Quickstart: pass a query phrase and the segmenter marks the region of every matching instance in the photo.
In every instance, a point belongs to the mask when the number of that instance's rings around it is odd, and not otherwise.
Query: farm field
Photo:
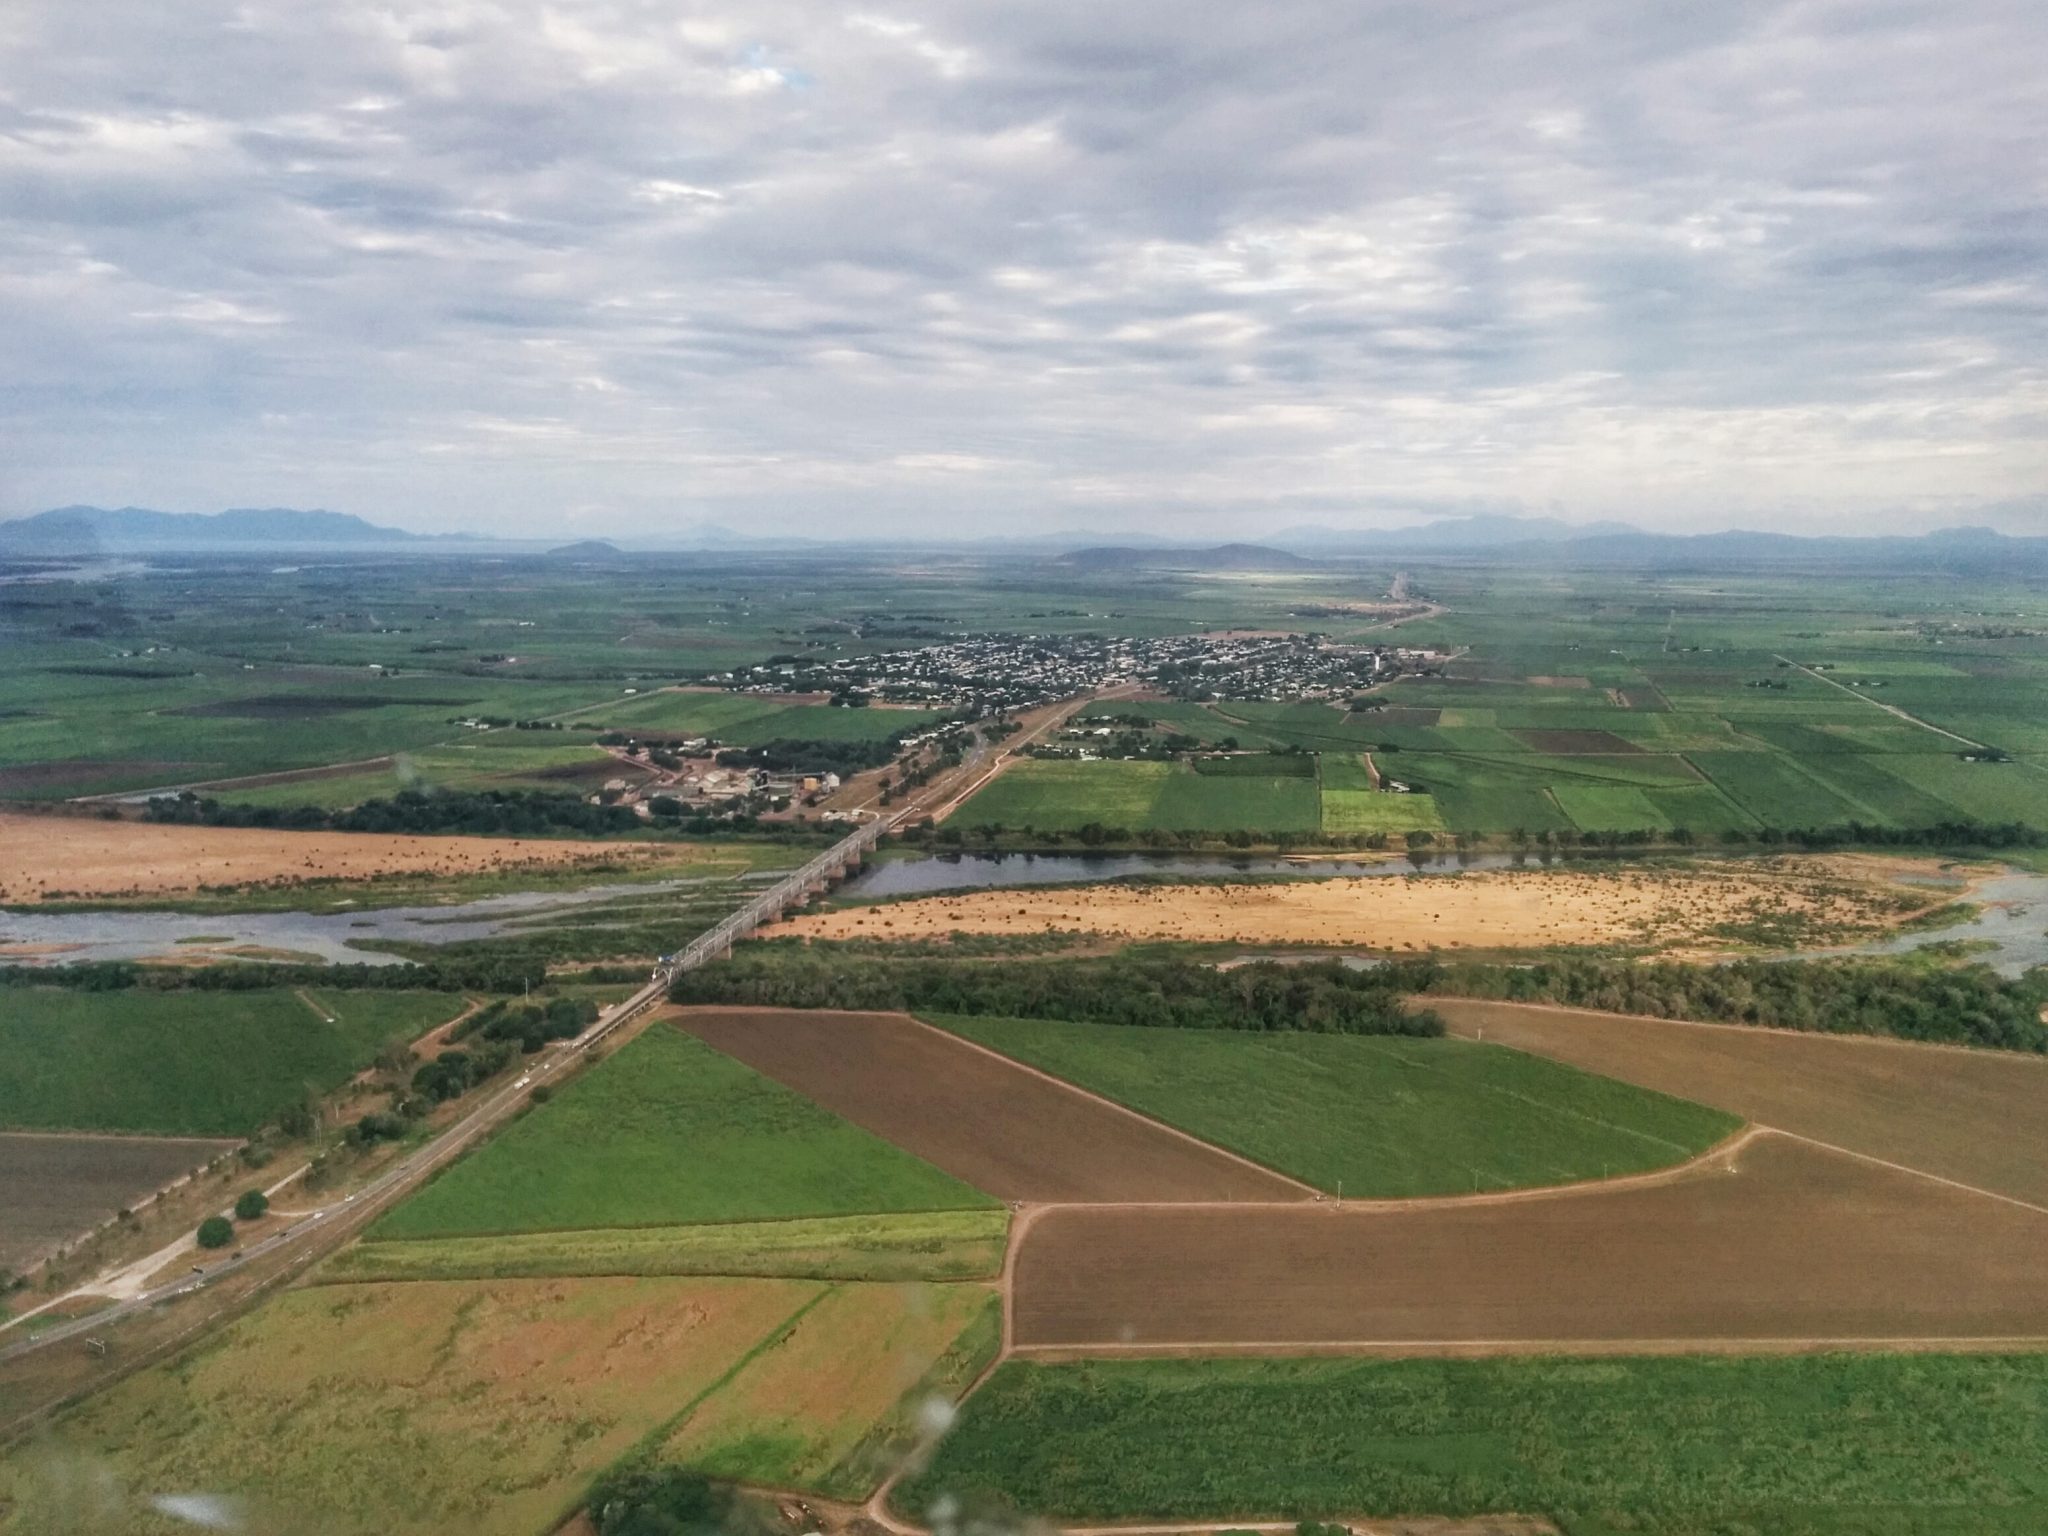
[[[1767,1132],[1672,1175],[1515,1196],[1388,1205],[1047,1210],[1023,1230],[1015,1263],[1014,1338],[1019,1348],[1274,1347],[1325,1344],[1422,1352],[1709,1348],[1934,1342],[1960,1348],[1995,1339],[2048,1345],[2048,1298],[2039,1285],[2039,1257],[2048,1250],[2048,1215]]]
[[[208,887],[287,886],[316,881],[361,882],[420,877],[450,878],[592,866],[661,868],[700,860],[707,851],[695,845],[314,832],[286,832],[0,814],[0,900],[17,906],[62,899],[170,896],[204,891]]]
[[[1934,895],[1892,883],[1906,867],[1845,858],[1698,862],[1670,868],[1560,868],[1181,885],[1139,884],[988,890],[797,914],[771,931],[808,938],[927,938],[952,934],[1098,933],[1126,940],[1340,945],[1383,950],[1536,947],[1573,944],[1726,950],[1768,936],[1773,944],[1880,931],[1934,902]]]
[[[515,1122],[375,1223],[370,1235],[389,1240],[547,1231],[573,1231],[988,1206],[987,1196],[887,1141],[839,1118],[735,1059],[659,1022],[560,1089],[545,1107]]]
[[[1306,1199],[1310,1191],[900,1014],[693,1008],[681,1013],[681,1027],[710,1045],[1002,1200],[1056,1201]]]
[[[243,1137],[313,1090],[330,1091],[371,1061],[386,1042],[414,1039],[463,1010],[465,999],[441,992],[327,991],[310,1000],[290,990],[160,992],[140,989],[100,992],[32,986],[0,987],[0,1126],[19,1129],[118,1131],[170,1136]]]
[[[1410,1512],[1551,1514],[1571,1536],[2022,1536],[2048,1522],[2038,1471],[2048,1451],[2048,1356],[1954,1354],[1703,1359],[1357,1360],[1353,1359],[1163,1360],[1004,1364],[970,1404],[928,1471],[897,1491],[895,1506],[916,1518],[942,1493],[968,1500],[991,1493],[1041,1517],[1059,1521],[1311,1519]]]
[[[662,692],[615,700],[583,717],[613,728],[709,737],[726,744],[748,748],[776,740],[885,741],[898,734],[920,730],[944,718],[939,711],[875,707],[841,708],[810,698],[688,690]]]
[[[142,1202],[157,1189],[236,1146],[233,1141],[186,1138],[0,1133],[0,1273],[16,1273],[36,1255]]]
[[[1321,811],[1315,780],[1296,775],[1202,774],[1183,764],[1156,762],[1083,762],[1025,759],[1015,762],[956,813],[963,822],[1067,833],[1092,824],[1135,831],[1222,832],[1246,828],[1269,832],[1308,832],[1320,827]]]
[[[1483,1033],[1490,1041],[1662,1092],[1674,1092],[1769,1126],[2048,1208],[2048,1169],[2040,1154],[2048,1142],[2048,1060],[2033,1056],[1873,1038],[1808,1035],[1746,1027],[1687,1023],[1528,1005],[1431,997],[1430,1003],[1455,1034]]]
[[[358,1242],[335,1257],[315,1277],[327,1281],[522,1278],[586,1275],[744,1275],[886,1281],[947,1281],[992,1278],[1001,1268],[1009,1215],[1001,1210],[972,1209],[875,1216],[799,1218],[766,1221],[503,1234],[488,1236]]]
[[[659,1448],[662,1458],[750,1485],[810,1489],[853,1499],[863,1497],[892,1465],[890,1440],[916,1441],[915,1409],[895,1412],[908,1393],[944,1390],[953,1397],[993,1355],[1000,1338],[999,1303],[991,1289],[972,1286],[861,1285],[832,1287],[776,1337],[756,1350],[720,1388],[684,1413]]]
[[[154,1490],[208,1490],[236,1498],[248,1529],[300,1529],[311,1513],[336,1536],[441,1536],[455,1528],[488,1536],[532,1536],[564,1519],[596,1473],[632,1448],[708,1411],[726,1454],[824,1481],[834,1449],[850,1451],[897,1403],[887,1387],[931,1372],[990,1295],[985,1288],[831,1287],[799,1280],[590,1279],[325,1286],[285,1293],[177,1360],[127,1379],[62,1416],[35,1448],[0,1463],[0,1531],[25,1535],[61,1528],[76,1504],[68,1474],[83,1453],[107,1471],[124,1532],[157,1536],[191,1527],[139,1503]],[[749,1367],[788,1350],[830,1353],[833,1341],[887,1351],[860,1397],[837,1405],[818,1426],[770,1421],[750,1396]],[[748,1426],[783,1436],[772,1447],[747,1436]],[[719,1399],[736,1388],[743,1394],[729,1409]]]
[[[1697,1155],[1740,1128],[1738,1117],[1575,1071],[1537,1057],[1464,1040],[1196,1031],[1112,1025],[937,1016],[941,1026],[1327,1191],[1362,1199],[1411,1197],[1556,1184],[1665,1167]]]

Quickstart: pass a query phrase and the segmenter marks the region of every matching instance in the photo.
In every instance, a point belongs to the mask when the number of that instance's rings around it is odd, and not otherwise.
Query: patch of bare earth
[[[1404,1353],[1793,1348],[2039,1342],[2048,1338],[2048,1294],[2039,1283],[2048,1215],[1771,1133],[1764,1133],[1669,1180],[1567,1190],[1527,1199],[1406,1202],[1379,1206],[1064,1208],[1042,1212],[1020,1240],[1014,1271],[1014,1337],[1019,1348],[1081,1350],[1331,1347]]]
[[[927,938],[951,934],[1097,933],[1123,940],[1337,945],[1381,949],[1529,948],[1553,945],[1728,946],[1728,935],[1758,922],[1811,923],[1835,937],[1876,931],[1929,904],[1926,893],[1907,894],[1891,883],[1893,871],[1870,861],[1780,859],[1667,870],[1518,870],[1234,884],[1124,885],[974,892],[798,915],[770,932],[817,938]]]
[[[676,1021],[687,1032],[832,1111],[1000,1199],[1038,1201],[1290,1200],[1306,1196],[1301,1186],[1143,1117],[899,1014],[694,1008],[680,1011]]]
[[[1700,1024],[1524,1004],[1430,998],[1452,1032],[1546,1056],[1595,1073],[1703,1103],[1769,1126],[2041,1206],[2048,1206],[2048,1058],[1872,1038],[1806,1034],[1737,1025]]]
[[[275,886],[313,880],[367,880],[395,876],[458,876],[582,865],[661,864],[689,856],[691,851],[670,845],[209,828],[79,818],[0,815],[0,900],[23,906],[46,900],[158,896],[192,892],[208,887]]]
[[[141,1205],[151,1194],[237,1145],[229,1140],[54,1133],[0,1133],[0,1270],[23,1269],[44,1252],[93,1229],[122,1210]]]

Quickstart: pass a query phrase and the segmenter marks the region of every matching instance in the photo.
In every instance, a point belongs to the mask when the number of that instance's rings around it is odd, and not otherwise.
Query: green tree
[[[201,1248],[215,1250],[225,1247],[234,1240],[234,1232],[232,1224],[227,1218],[218,1215],[209,1217],[197,1228],[196,1239]]]
[[[234,1206],[234,1213],[236,1218],[243,1221],[251,1221],[259,1219],[267,1213],[270,1203],[267,1195],[259,1189],[250,1189],[242,1193],[237,1199]]]

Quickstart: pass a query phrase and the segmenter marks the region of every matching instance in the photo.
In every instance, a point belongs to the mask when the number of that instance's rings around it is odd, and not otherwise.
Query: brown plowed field
[[[153,1192],[236,1145],[233,1141],[184,1138],[124,1137],[80,1134],[7,1134],[0,1134],[0,1270],[18,1269],[49,1249],[90,1231],[122,1209],[138,1206]]]
[[[1717,1107],[1756,1122],[2038,1205],[2048,1206],[2048,1058],[1858,1037],[1807,1035],[1747,1027],[1698,1024],[1528,1005],[1431,998],[1453,1032],[1543,1055],[1592,1072]]]
[[[1020,1347],[1377,1345],[1394,1349],[1792,1344],[2048,1337],[2048,1287],[2041,1283],[2048,1217],[1770,1133],[1665,1183],[1572,1191],[1537,1199],[1421,1202],[1405,1207],[1063,1208],[1041,1213],[1021,1241],[1015,1263],[1014,1338]]]
[[[721,1051],[1000,1199],[1041,1202],[1293,1200],[1308,1194],[1290,1181],[899,1014],[738,1009],[687,1009],[677,1019],[681,1027]]]

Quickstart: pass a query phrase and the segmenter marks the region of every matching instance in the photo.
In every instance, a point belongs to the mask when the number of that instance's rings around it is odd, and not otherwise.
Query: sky
[[[1970,523],[2048,534],[2048,27],[2039,0],[1387,3],[1328,0],[939,0],[913,5],[476,0],[307,6],[302,0],[12,0],[0,10],[0,515],[75,502],[201,510],[240,505],[326,506],[421,530],[656,537],[710,522],[752,533],[946,535],[1087,529],[1246,537],[1294,526],[1388,526],[1477,512],[1627,520],[1650,528],[1870,532]]]

